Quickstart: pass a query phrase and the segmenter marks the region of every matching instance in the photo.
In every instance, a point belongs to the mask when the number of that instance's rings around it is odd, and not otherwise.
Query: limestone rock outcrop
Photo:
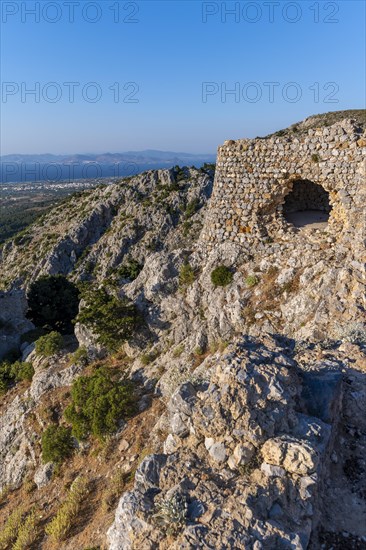
[[[192,376],[196,383],[185,382],[173,394],[168,404],[171,432],[166,439],[165,454],[148,456],[142,463],[136,473],[134,489],[121,496],[114,523],[108,532],[110,550],[162,548],[167,533],[175,532],[169,548],[254,548],[258,549],[307,548],[312,530],[317,521],[318,505],[317,497],[330,455],[332,438],[337,427],[341,397],[341,380],[338,376],[332,392],[321,394],[333,414],[327,421],[307,414],[307,408],[314,405],[312,396],[304,397],[308,382],[284,343],[268,336],[261,342],[243,336],[233,343],[211,368],[201,365]],[[313,378],[323,377],[322,367],[318,366]]]
[[[35,327],[26,317],[27,309],[27,303],[25,295],[23,291],[19,290],[10,292],[0,292],[0,360],[8,353],[12,351],[19,351],[21,340],[22,335]]]

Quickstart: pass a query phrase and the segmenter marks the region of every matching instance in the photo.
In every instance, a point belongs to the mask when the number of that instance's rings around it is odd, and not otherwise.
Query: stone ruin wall
[[[201,237],[201,244],[210,250],[220,243],[230,241],[245,245],[262,244],[269,240],[295,240],[296,228],[287,222],[283,214],[283,207],[286,197],[292,190],[295,180],[308,180],[320,185],[328,192],[331,209],[327,231],[338,239],[343,233],[365,232],[365,171],[366,133],[355,121],[346,119],[329,127],[310,129],[305,134],[287,136],[226,141],[218,150],[214,189]]]

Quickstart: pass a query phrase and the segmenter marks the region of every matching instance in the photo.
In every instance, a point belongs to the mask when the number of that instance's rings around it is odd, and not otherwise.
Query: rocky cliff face
[[[0,292],[0,360],[9,353],[20,348],[21,341],[21,335],[34,328],[33,324],[26,318],[27,304],[25,294],[21,290],[7,293]]]
[[[129,254],[141,263],[153,251],[188,247],[200,231],[202,220],[201,211],[212,191],[213,172],[187,168],[183,170],[164,170],[150,171],[133,178],[127,178],[120,183],[102,187],[73,196],[26,230],[20,237],[6,244],[1,252],[2,284],[24,286],[41,275],[58,273],[69,274],[74,278],[103,280],[117,270]]]
[[[95,359],[130,377],[137,388],[137,414],[102,446],[97,442],[79,443],[76,455],[60,468],[42,464],[39,438],[49,422],[59,422],[70,397],[70,383],[88,369],[71,354],[76,344],[71,339],[66,350],[48,360],[30,355],[35,371],[31,385],[22,382],[2,397],[0,432],[0,479],[5,495],[0,517],[4,522],[21,501],[42,510],[42,518],[32,547],[48,549],[51,543],[43,528],[54,516],[72,480],[82,473],[90,480],[90,494],[73,529],[58,544],[63,550],[93,546],[113,550],[169,548],[241,548],[257,550],[324,548],[361,548],[364,543],[362,527],[366,506],[362,485],[366,428],[362,406],[366,404],[364,226],[361,219],[335,234],[332,225],[321,227],[288,228],[254,244],[227,239],[207,248],[207,220],[214,223],[210,201],[215,176],[211,170],[184,169],[151,171],[131,179],[83,193],[58,207],[2,249],[0,262],[4,292],[0,296],[0,303],[17,304],[0,310],[3,323],[15,323],[17,335],[30,329],[25,320],[26,303],[19,296],[40,274],[65,274],[73,281],[109,283],[120,297],[127,297],[136,305],[145,325],[114,357],[107,356],[88,327],[76,325],[76,337]],[[225,286],[214,286],[211,275],[215,267],[225,265],[232,274]],[[137,269],[135,278],[125,276],[132,261]],[[301,135],[316,130],[303,126]],[[341,508],[341,494],[348,510]]]
[[[72,381],[83,369],[76,365],[67,366],[66,362],[60,358],[56,361],[49,362],[38,358],[34,361],[35,373],[30,387],[18,395],[13,395],[13,399],[9,396],[3,404],[0,422],[0,491],[8,487],[19,488],[27,475],[38,466],[42,466],[39,456],[39,438],[33,422],[40,428],[45,427],[45,422],[39,415],[41,409],[42,397],[57,389],[70,385]]]

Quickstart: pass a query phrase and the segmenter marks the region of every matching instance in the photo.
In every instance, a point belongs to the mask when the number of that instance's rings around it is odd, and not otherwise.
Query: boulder
[[[54,464],[51,462],[48,463],[40,466],[36,471],[34,475],[34,481],[36,484],[38,489],[39,489],[47,485],[51,480],[54,470]]]
[[[287,472],[302,475],[307,475],[315,471],[319,462],[319,458],[318,454],[312,446],[307,442],[303,440],[299,440],[286,436],[273,438],[266,441],[262,447],[261,452],[266,463],[284,468]]]

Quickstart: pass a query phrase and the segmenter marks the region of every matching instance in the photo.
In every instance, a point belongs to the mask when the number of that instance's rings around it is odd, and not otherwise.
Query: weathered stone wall
[[[365,165],[363,160],[366,150],[366,138],[364,130],[354,120],[346,119],[329,127],[311,129],[297,137],[289,136],[226,141],[218,150],[217,164],[214,189],[201,238],[202,244],[210,249],[226,240],[244,244],[258,243],[269,238],[294,237],[294,228],[283,217],[283,207],[286,197],[291,191],[296,180],[308,180],[320,185],[328,192],[331,211],[327,231],[337,236],[344,230],[354,229],[355,224],[364,223],[365,185]]]

